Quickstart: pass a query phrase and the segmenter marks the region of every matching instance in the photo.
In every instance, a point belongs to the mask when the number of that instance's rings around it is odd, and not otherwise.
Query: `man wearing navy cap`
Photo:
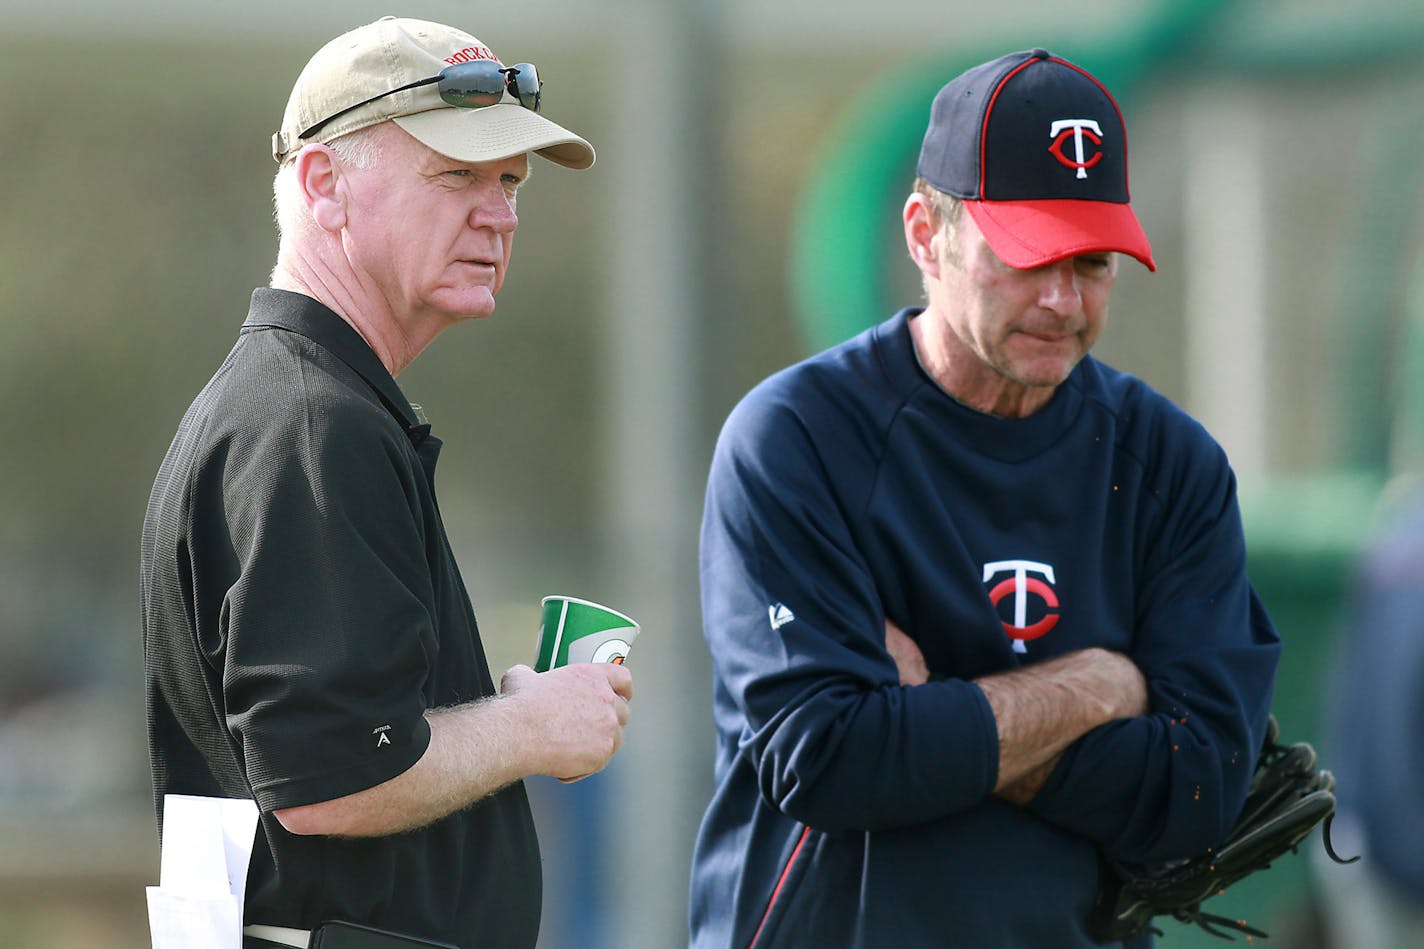
[[[761,383],[734,409],[720,436],[710,474],[701,544],[704,626],[714,665],[717,788],[701,826],[693,866],[690,924],[694,947],[854,946],[1096,947],[1090,923],[1101,861],[1152,862],[1204,854],[1228,833],[1248,789],[1272,699],[1280,641],[1248,581],[1234,478],[1224,453],[1201,426],[1144,383],[1087,355],[1103,327],[1121,253],[1155,270],[1150,245],[1129,203],[1126,129],[1114,99],[1090,73],[1041,49],[1003,56],[960,75],[937,94],[902,223],[909,254],[922,273],[926,302]]]

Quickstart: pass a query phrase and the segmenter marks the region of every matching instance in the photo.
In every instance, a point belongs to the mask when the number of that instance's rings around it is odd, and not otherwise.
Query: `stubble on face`
[[[940,238],[938,279],[929,281],[928,324],[917,329],[916,344],[927,370],[948,394],[976,410],[1003,417],[1024,417],[1041,409],[1093,345],[1106,318],[1109,293],[1116,274],[1116,258],[1110,254],[1089,254],[1029,270],[1012,269],[995,255],[968,214],[953,233]]]

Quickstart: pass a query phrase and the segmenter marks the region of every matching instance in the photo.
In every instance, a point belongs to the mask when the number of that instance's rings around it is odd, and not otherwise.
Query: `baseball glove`
[[[1255,871],[1265,869],[1282,854],[1294,850],[1323,819],[1322,840],[1329,857],[1339,863],[1352,863],[1360,858],[1343,859],[1335,852],[1328,833],[1335,806],[1333,774],[1316,766],[1316,754],[1310,743],[1279,744],[1279,726],[1272,715],[1265,742],[1241,815],[1223,844],[1203,856],[1147,866],[1130,866],[1105,859],[1099,896],[1090,924],[1095,938],[1107,942],[1127,939],[1147,931],[1162,935],[1150,922],[1156,916],[1171,916],[1185,923],[1194,923],[1215,936],[1233,941],[1230,931],[1264,939],[1268,934],[1245,923],[1202,911],[1202,902]]]

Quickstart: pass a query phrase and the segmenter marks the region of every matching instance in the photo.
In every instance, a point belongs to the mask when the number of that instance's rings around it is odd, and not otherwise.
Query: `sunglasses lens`
[[[439,89],[442,100],[451,105],[464,108],[476,108],[494,105],[501,100],[505,87],[505,77],[498,62],[486,60],[457,64],[446,68],[441,74]]]
[[[525,108],[538,112],[541,104],[541,89],[542,85],[535,67],[532,63],[525,62],[518,64],[508,71],[510,89]]]

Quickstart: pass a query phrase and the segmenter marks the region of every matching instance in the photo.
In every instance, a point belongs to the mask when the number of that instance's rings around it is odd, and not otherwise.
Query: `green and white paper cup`
[[[624,662],[640,628],[636,621],[618,611],[594,602],[570,596],[552,595],[543,598],[537,652],[534,667],[538,673],[576,662]]]

